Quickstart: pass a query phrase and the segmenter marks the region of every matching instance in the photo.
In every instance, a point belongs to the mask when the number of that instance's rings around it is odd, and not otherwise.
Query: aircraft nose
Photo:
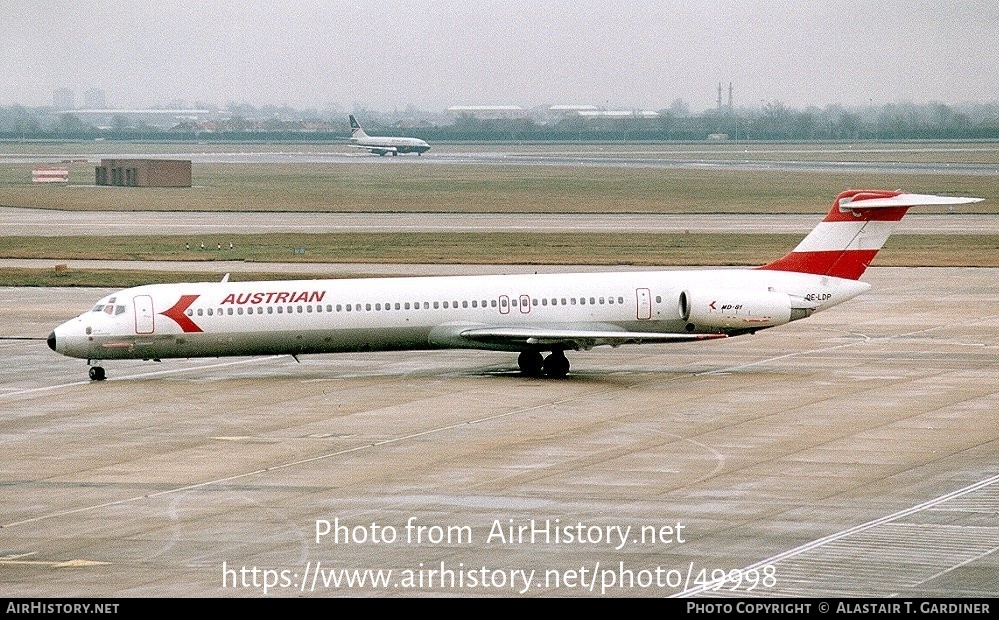
[[[56,335],[54,331],[50,333],[47,339],[47,343],[50,349],[56,352]]]

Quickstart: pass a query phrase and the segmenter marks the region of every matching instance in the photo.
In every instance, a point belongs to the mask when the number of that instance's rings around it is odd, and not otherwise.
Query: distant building
[[[619,119],[636,119],[640,118],[647,119],[659,118],[658,112],[646,110],[582,110],[577,113],[584,118]]]
[[[190,160],[142,159],[103,159],[100,166],[95,168],[95,184],[103,186],[164,187],[192,187],[192,166]]]
[[[600,108],[594,105],[584,104],[560,104],[556,105],[552,105],[547,109],[546,116],[546,120],[550,122],[558,122],[569,118],[578,117],[583,111],[596,111]]]
[[[584,104],[573,104],[569,105],[553,105],[548,108],[547,115],[549,119],[557,121],[572,118],[581,118],[599,120],[630,119],[654,119],[659,117],[658,112],[646,110],[610,110],[598,108],[597,106]]]

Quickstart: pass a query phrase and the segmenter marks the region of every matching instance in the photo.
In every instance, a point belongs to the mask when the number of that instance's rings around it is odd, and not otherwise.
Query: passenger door
[[[152,334],[154,330],[154,316],[152,298],[148,295],[138,295],[133,298],[133,303],[135,314],[135,333],[140,335],[147,334]]]

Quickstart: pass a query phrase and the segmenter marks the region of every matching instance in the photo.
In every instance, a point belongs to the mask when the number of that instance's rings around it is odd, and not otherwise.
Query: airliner
[[[789,254],[757,268],[551,274],[532,274],[245,282],[230,282],[227,275],[219,282],[147,285],[122,290],[102,298],[81,315],[55,328],[47,339],[48,346],[58,353],[87,360],[91,381],[105,380],[104,360],[185,358],[282,354],[294,356],[335,352],[404,351],[457,348],[517,352],[520,372],[528,377],[565,377],[571,368],[565,352],[628,344],[685,343],[733,337],[787,324],[852,299],[871,287],[859,279],[910,206],[951,205],[978,202],[979,198],[951,197],[878,190],[851,190],[839,194],[825,218]]]
[[[420,155],[430,149],[430,144],[420,139],[408,137],[374,137],[367,135],[353,115],[348,115],[351,129],[350,146],[354,148],[361,148],[382,156],[389,154],[396,156],[401,153],[410,153],[414,152]]]

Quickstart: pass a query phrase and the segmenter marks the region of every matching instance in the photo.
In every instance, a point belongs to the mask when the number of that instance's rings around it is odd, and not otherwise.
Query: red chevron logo
[[[167,310],[159,313],[171,319],[177,323],[185,333],[192,332],[203,332],[203,330],[184,313],[190,305],[200,296],[198,295],[183,295],[176,304]]]

